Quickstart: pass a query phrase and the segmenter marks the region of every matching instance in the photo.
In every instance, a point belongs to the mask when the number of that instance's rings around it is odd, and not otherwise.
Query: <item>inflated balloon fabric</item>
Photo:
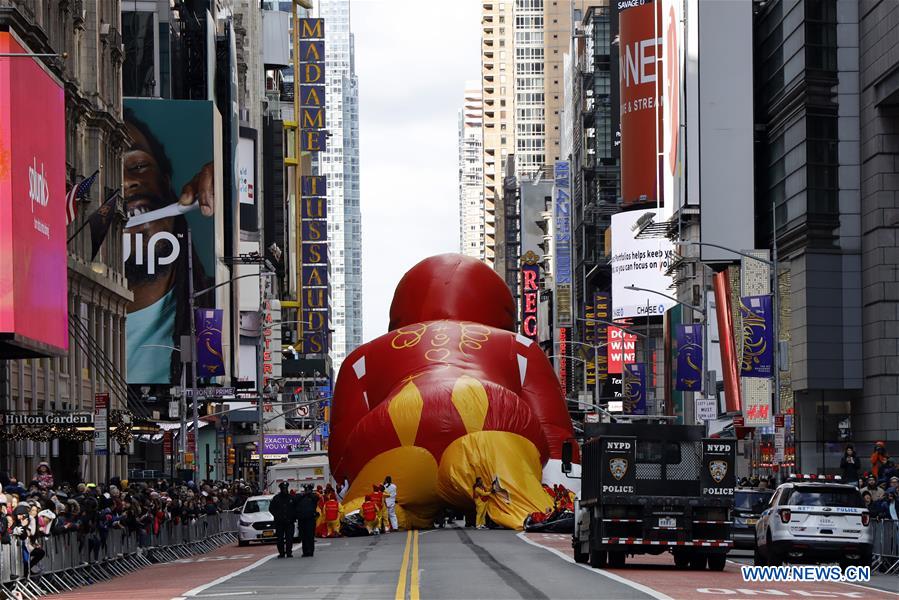
[[[398,489],[398,515],[403,527],[430,527],[438,511],[446,506],[473,511],[472,489],[476,478],[480,476],[489,490],[495,478],[508,494],[490,494],[488,516],[495,522],[509,528],[521,528],[526,515],[552,507],[552,500],[541,487],[542,467],[549,459],[560,459],[562,442],[574,436],[559,382],[548,359],[535,342],[514,332],[515,305],[508,287],[494,271],[476,259],[452,254],[431,257],[412,268],[398,285],[391,308],[391,332],[355,349],[345,360],[339,373],[332,405],[329,450],[332,473],[338,482],[345,477],[352,482],[344,503],[346,513],[358,509],[372,485],[391,476]]]

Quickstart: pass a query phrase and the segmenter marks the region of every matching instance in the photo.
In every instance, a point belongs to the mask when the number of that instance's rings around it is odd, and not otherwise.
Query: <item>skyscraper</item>
[[[362,234],[359,183],[358,81],[354,66],[354,42],[350,24],[350,0],[319,0],[317,15],[325,20],[326,76],[326,127],[330,134],[326,151],[320,155],[320,174],[328,176],[328,234],[330,242],[330,282],[332,290],[332,324],[334,329],[331,340],[331,355],[334,371],[338,371],[345,356],[362,342],[361,238]]]
[[[482,94],[479,82],[467,81],[465,87],[463,108],[459,112],[459,154],[458,159],[459,181],[459,205],[460,253],[484,260],[484,203],[482,150],[483,146],[483,111]]]
[[[514,38],[514,74],[515,101],[514,118],[516,175],[532,175],[537,173],[546,161],[546,131],[544,77],[544,21],[543,0],[516,0],[514,12],[515,19]]]

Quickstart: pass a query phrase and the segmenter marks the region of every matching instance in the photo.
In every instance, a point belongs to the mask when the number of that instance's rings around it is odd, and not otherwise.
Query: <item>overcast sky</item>
[[[480,0],[456,0],[452,2],[423,2],[419,0],[351,0],[351,29],[355,36],[356,71],[359,77],[361,200],[363,241],[362,259],[364,338],[367,342],[387,331],[389,307],[395,286],[406,270],[422,259],[437,253],[458,251],[457,136],[457,112],[462,103],[465,81],[480,78]]]

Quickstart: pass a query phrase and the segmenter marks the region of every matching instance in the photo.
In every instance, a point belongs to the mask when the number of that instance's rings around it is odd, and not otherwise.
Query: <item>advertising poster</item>
[[[174,347],[180,346],[180,336],[190,334],[188,229],[193,243],[193,283],[195,291],[214,285],[217,249],[223,238],[220,225],[222,217],[221,174],[216,172],[216,110],[212,102],[180,100],[125,99],[124,121],[132,143],[124,155],[124,204],[128,219],[123,240],[125,271],[134,299],[127,309],[126,339],[127,361],[127,383],[132,384],[170,384],[175,381],[173,368],[180,368]],[[214,308],[212,294],[196,298],[196,307]]]
[[[4,356],[63,355],[68,349],[68,330],[66,220],[65,98],[62,86],[38,60],[27,58],[2,58],[0,62],[0,211],[0,346],[9,351]],[[0,31],[0,53],[23,53],[31,51],[12,32]]]
[[[556,327],[572,327],[572,297],[571,238],[571,192],[570,163],[566,161],[556,161],[554,169],[554,204],[553,202],[555,237],[555,271],[554,276],[556,291]]]
[[[109,450],[108,439],[108,425],[109,393],[97,393],[95,397],[94,422],[94,451],[96,455],[107,455]]]
[[[222,348],[222,332],[223,310],[217,309],[197,309],[195,318],[197,347],[197,369],[201,377],[221,376],[225,374],[224,359]]]
[[[613,318],[618,319],[630,317],[660,316],[677,303],[661,295],[671,295],[672,277],[665,274],[675,256],[675,249],[672,242],[664,238],[637,239],[640,218],[650,218],[657,211],[653,210],[628,211],[613,215],[611,221],[612,238],[611,251]],[[628,286],[635,286],[644,290],[630,290]]]
[[[659,167],[657,152],[660,112],[658,108],[658,97],[661,93],[657,80],[657,52],[659,51],[657,25],[654,21],[657,8],[653,1],[643,3],[633,2],[624,7],[619,3],[619,28],[620,52],[619,61],[621,153],[621,189],[623,205],[656,204]]]
[[[759,296],[746,296],[741,298],[740,310],[742,325],[742,342],[741,377],[764,378],[772,377],[774,368],[773,359],[773,323],[772,298],[769,294]]]
[[[702,387],[703,362],[702,337],[702,324],[681,324],[676,326],[675,332],[676,356],[676,372],[675,389],[679,391],[700,391]]]
[[[624,366],[623,380],[624,392],[624,414],[643,415],[647,414],[646,397],[646,372],[644,363],[635,363]]]
[[[610,348],[607,343],[608,327],[607,323],[602,322],[611,320],[611,298],[609,294],[605,293],[594,293],[594,314],[596,319],[594,333],[594,344],[607,344],[597,350],[597,363],[596,367],[598,382],[603,383],[607,380],[609,371],[608,366],[608,353]]]

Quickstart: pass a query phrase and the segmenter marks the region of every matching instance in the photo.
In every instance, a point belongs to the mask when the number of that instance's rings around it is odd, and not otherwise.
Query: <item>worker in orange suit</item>
[[[339,502],[336,497],[336,494],[332,491],[325,501],[324,506],[325,521],[327,528],[327,533],[326,537],[340,537],[340,529],[341,507]]]
[[[487,507],[487,503],[492,492],[488,491],[480,476],[477,477],[473,487],[472,496],[475,503],[476,513],[476,529],[487,529],[486,523]]]
[[[324,491],[321,485],[316,487],[316,493],[318,501],[317,504],[317,508],[318,516],[316,521],[315,534],[318,537],[327,537],[327,527],[325,519],[325,512],[324,508],[325,504],[325,496]]]
[[[379,535],[380,533],[378,518],[378,511],[371,495],[366,495],[361,507],[361,512],[367,531],[369,535]]]
[[[371,498],[376,508],[377,514],[376,518],[377,524],[377,528],[379,532],[384,532],[384,526],[386,514],[386,508],[384,504],[384,495],[382,486],[378,484],[373,484],[372,486],[373,490],[371,494]]]

